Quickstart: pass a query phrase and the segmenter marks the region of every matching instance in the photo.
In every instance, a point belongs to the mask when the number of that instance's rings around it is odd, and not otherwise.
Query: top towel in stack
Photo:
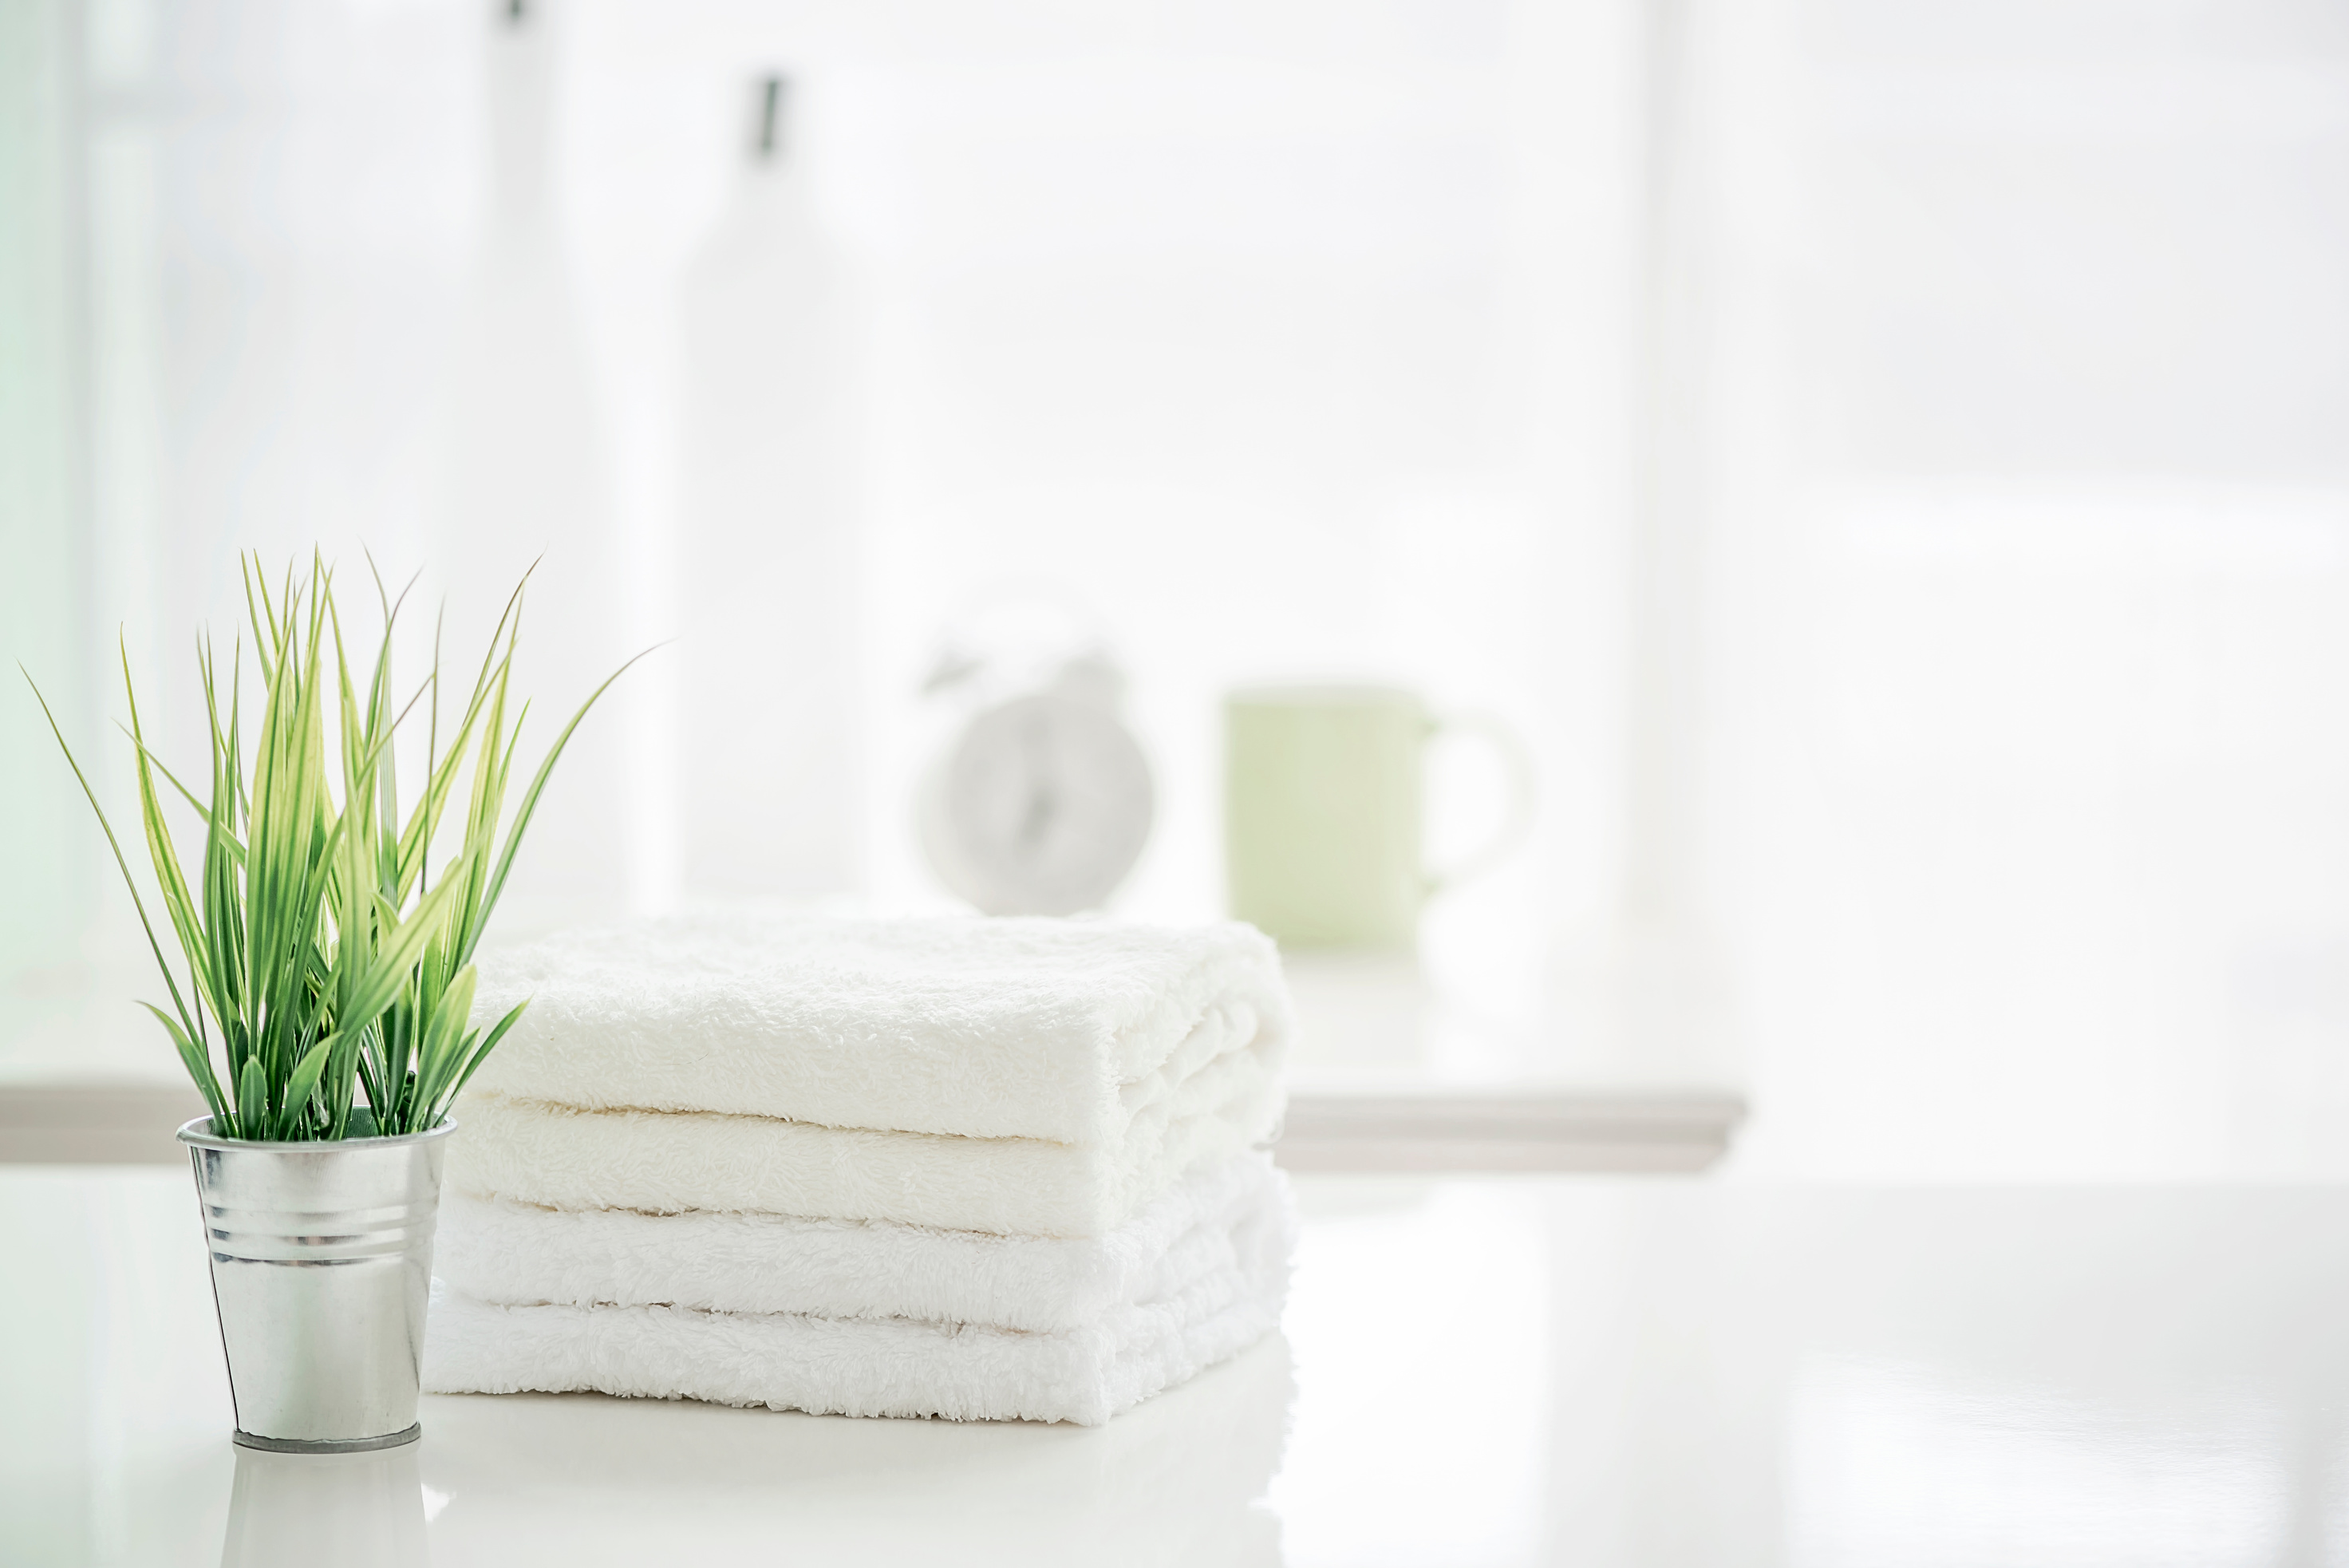
[[[458,1188],[556,1209],[710,1210],[830,1217],[1030,1236],[1097,1237],[1119,1227],[1190,1171],[1268,1141],[1280,1119],[1279,1068],[1290,1020],[1272,943],[1245,924],[1169,929],[1094,920],[950,919],[874,921],[731,912],[554,938],[482,961],[476,1014],[494,1016],[527,995],[532,1004],[468,1089],[449,1168]]]

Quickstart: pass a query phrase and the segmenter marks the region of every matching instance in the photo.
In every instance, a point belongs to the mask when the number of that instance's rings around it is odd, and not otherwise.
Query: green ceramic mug
[[[1522,837],[1531,816],[1530,769],[1516,737],[1493,720],[1469,716],[1437,718],[1410,691],[1371,685],[1248,689],[1230,693],[1225,703],[1226,871],[1231,910],[1290,948],[1407,948],[1414,943],[1421,908],[1433,895],[1497,863]],[[1493,842],[1455,868],[1438,874],[1426,869],[1422,850],[1424,758],[1429,743],[1442,733],[1474,732],[1495,745],[1511,774],[1514,803],[1508,820]]]

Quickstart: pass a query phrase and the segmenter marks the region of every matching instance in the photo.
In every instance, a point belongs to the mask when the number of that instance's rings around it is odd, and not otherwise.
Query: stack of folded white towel
[[[1285,1182],[1262,1148],[1277,1132],[1288,1010],[1272,944],[1245,925],[1169,930],[1085,919],[860,921],[734,914],[564,936],[483,962],[477,1010],[493,1017],[527,994],[532,1005],[460,1101],[449,1159],[424,1377],[432,1392],[598,1391],[852,1414],[1099,1422],[1252,1345],[1278,1324],[1296,1227]]]

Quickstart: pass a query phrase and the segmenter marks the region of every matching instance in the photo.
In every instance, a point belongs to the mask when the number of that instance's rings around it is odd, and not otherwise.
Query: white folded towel
[[[564,1210],[623,1209],[666,1214],[698,1210],[891,1221],[942,1229],[1050,1237],[1103,1237],[1195,1168],[1220,1163],[1274,1137],[1282,1106],[1277,1086],[1266,1084],[1235,1105],[1167,1122],[1154,1115],[1136,1118],[1119,1145],[1109,1147],[1015,1137],[982,1138],[835,1127],[757,1116],[588,1110],[472,1090],[461,1103],[446,1164],[447,1183],[456,1190]]]
[[[532,1005],[475,1080],[481,1091],[585,1108],[733,1113],[852,1127],[1119,1147],[1137,1122],[1169,1124],[1271,1096],[1290,1022],[1274,944],[1252,928],[1234,922],[1173,929],[1104,920],[977,918],[864,920],[793,916],[747,909],[564,935],[481,959],[476,1019],[493,1019],[527,995]]]
[[[1230,1226],[1231,1260],[1167,1295],[1112,1304],[1085,1325],[1041,1332],[913,1319],[725,1313],[664,1305],[497,1305],[471,1299],[436,1281],[423,1365],[423,1388],[432,1393],[598,1392],[628,1397],[683,1398],[845,1415],[1064,1421],[1093,1426],[1248,1347],[1278,1326],[1296,1223],[1284,1187],[1276,1186]]]
[[[800,1313],[834,1318],[901,1317],[1045,1332],[1082,1327],[1118,1305],[1170,1299],[1202,1279],[1239,1267],[1233,1231],[1246,1218],[1286,1204],[1284,1179],[1263,1153],[1249,1153],[1200,1170],[1108,1235],[1086,1241],[985,1234],[882,1222],[800,1219],[771,1214],[698,1212],[657,1216],[628,1210],[560,1210],[452,1192],[443,1201],[435,1249],[435,1271],[454,1291],[481,1302],[499,1304],[666,1305],[732,1313]]]

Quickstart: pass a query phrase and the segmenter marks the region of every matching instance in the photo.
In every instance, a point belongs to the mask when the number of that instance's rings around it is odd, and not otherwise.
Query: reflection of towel
[[[513,1543],[528,1541],[532,1561],[585,1562],[631,1553],[649,1563],[674,1555],[680,1518],[745,1542],[787,1521],[790,1561],[812,1563],[1021,1563],[1026,1568],[1280,1568],[1280,1520],[1259,1501],[1279,1467],[1294,1387],[1288,1348],[1279,1334],[1094,1429],[1042,1424],[858,1421],[576,1397],[427,1397],[420,1412],[432,1456],[465,1473],[470,1486],[434,1528],[454,1537],[444,1556],[518,1559]]]
[[[692,1113],[590,1111],[473,1091],[461,1105],[447,1165],[448,1183],[456,1190],[565,1210],[623,1209],[666,1214],[698,1210],[814,1216],[1041,1237],[1100,1237],[1115,1229],[1194,1169],[1222,1163],[1272,1137],[1279,1110],[1268,1095],[1238,1117],[1204,1116],[1137,1135],[1118,1151],[1020,1137],[978,1138],[824,1127],[763,1116]]]
[[[900,1317],[836,1317],[798,1313],[726,1313],[672,1306],[492,1305],[436,1283],[423,1371],[423,1387],[436,1393],[595,1390],[622,1396],[701,1400],[851,1415],[1064,1421],[1093,1426],[1245,1349],[1277,1326],[1296,1226],[1285,1188],[1275,1176],[1227,1223],[1228,1257],[1165,1294],[1152,1294],[1145,1270],[1133,1278],[1137,1297],[1101,1308],[1083,1325],[1042,1332]],[[950,1269],[963,1241],[940,1239],[940,1272]]]
[[[1288,1005],[1272,942],[1244,924],[1167,929],[1096,919],[994,919],[845,920],[741,909],[556,937],[481,959],[476,1020],[493,1019],[527,995],[532,1004],[476,1078],[484,1092],[589,1109],[722,1112],[833,1126],[982,1137],[1030,1137],[1116,1151],[1136,1137],[1150,1143],[1197,1117],[1265,1119],[1288,1028]]]
[[[693,1212],[660,1217],[627,1210],[559,1210],[451,1193],[441,1207],[434,1270],[454,1291],[480,1301],[504,1304],[667,1305],[735,1313],[801,1313],[833,1317],[902,1317],[1041,1331],[1082,1327],[1116,1304],[1165,1300],[1198,1280],[1238,1267],[1233,1231],[1242,1220],[1280,1202],[1283,1179],[1265,1155],[1250,1153],[1195,1173],[1130,1221],[1097,1240],[1065,1240],[918,1228],[892,1223],[798,1219],[769,1214]]]

